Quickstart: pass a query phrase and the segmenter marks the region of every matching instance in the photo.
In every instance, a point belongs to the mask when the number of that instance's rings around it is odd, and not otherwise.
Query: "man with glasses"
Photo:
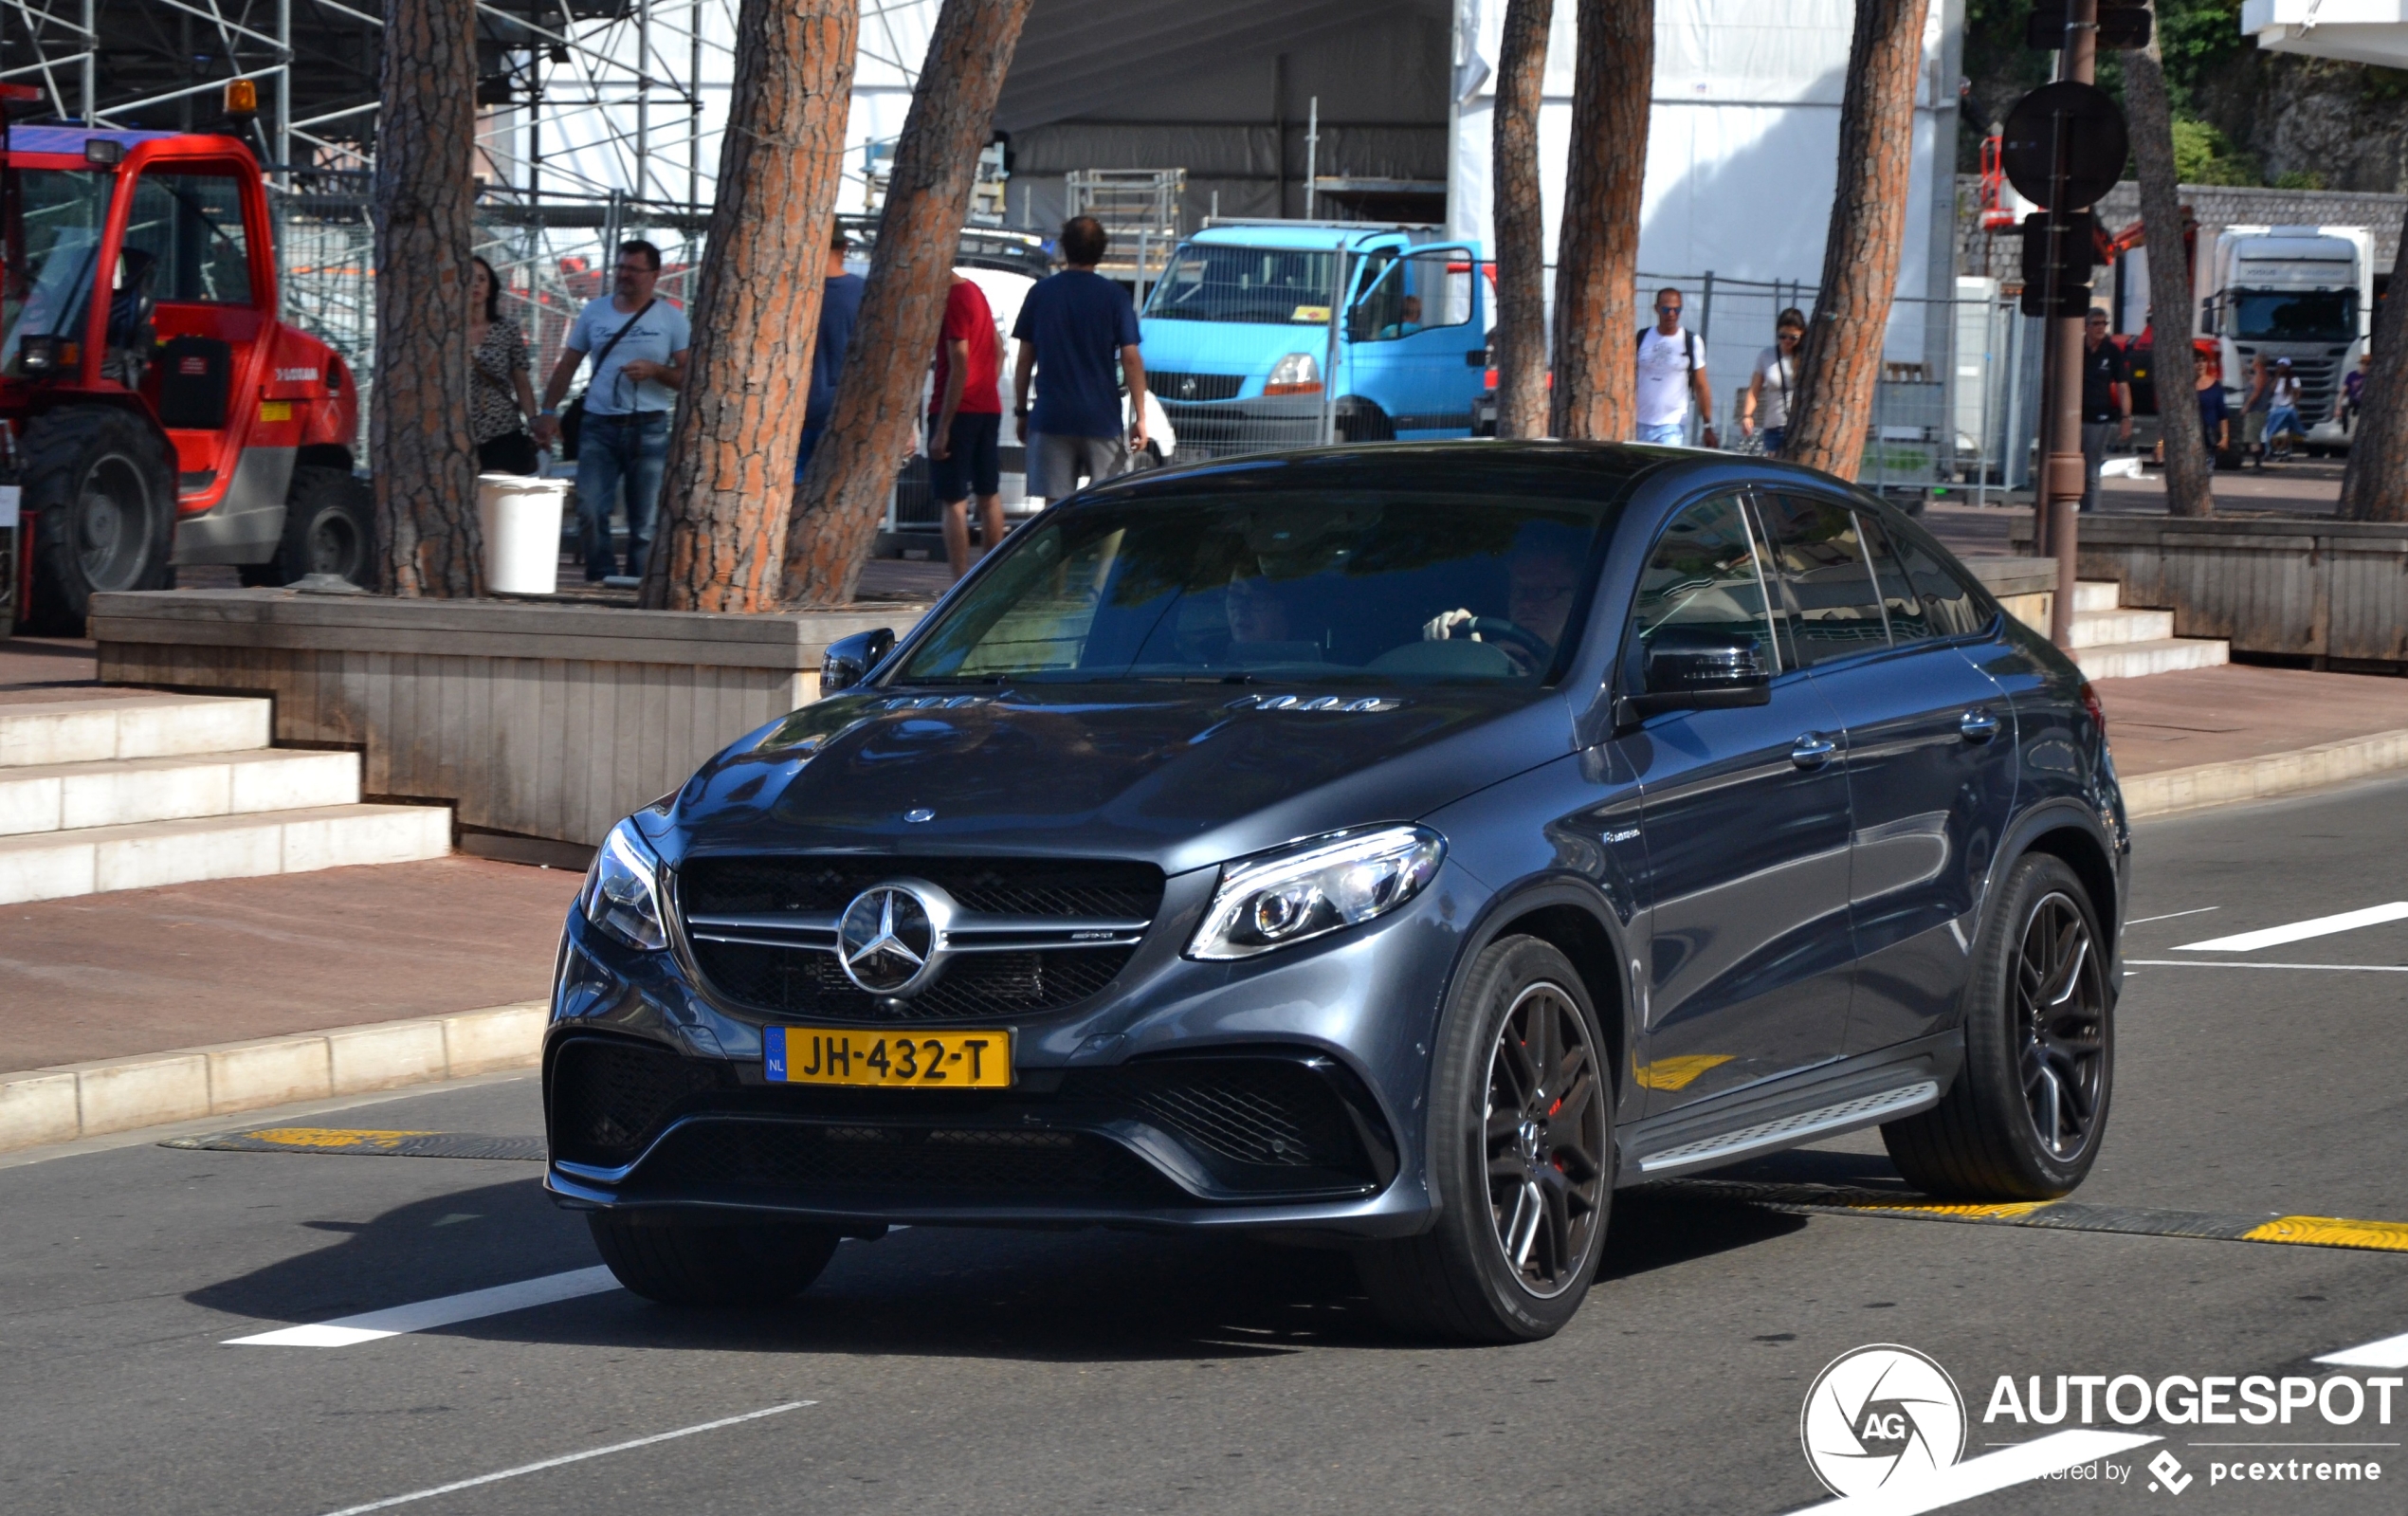
[[[577,450],[576,492],[588,582],[614,577],[617,565],[610,523],[623,492],[629,532],[628,575],[640,577],[652,529],[667,448],[669,420],[684,374],[691,332],[685,314],[654,294],[662,265],[659,248],[648,241],[629,240],[619,247],[611,295],[588,302],[568,334],[560,360],[547,381],[536,425],[537,445],[548,447],[559,436],[558,408],[580,365],[593,354],[593,374],[583,398]]]
[[[1656,324],[1641,330],[1637,338],[1637,378],[1636,440],[1646,444],[1683,445],[1692,396],[1703,420],[1703,445],[1708,448],[1720,447],[1711,420],[1712,403],[1702,340],[1682,328],[1683,296],[1676,287],[1659,289],[1655,301]]]
[[[2086,318],[2084,338],[2082,411],[2082,444],[2085,460],[2085,488],[2079,509],[2088,513],[2097,508],[2101,470],[2111,439],[2128,445],[2133,431],[2128,363],[2121,347],[2108,339],[2109,316],[2104,309],[2092,308]]]

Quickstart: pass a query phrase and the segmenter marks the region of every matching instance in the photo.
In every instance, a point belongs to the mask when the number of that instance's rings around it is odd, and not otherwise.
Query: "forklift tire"
[[[57,409],[31,421],[23,442],[23,509],[39,515],[30,552],[31,592],[23,618],[27,630],[46,635],[82,636],[93,593],[161,589],[169,582],[176,498],[175,467],[162,438],[133,413],[105,406],[86,405]]]
[[[375,572],[373,498],[364,484],[342,468],[303,465],[293,469],[283,536],[276,557],[267,563],[242,566],[239,576],[246,586],[282,586],[317,574],[333,575],[367,589],[375,588]]]

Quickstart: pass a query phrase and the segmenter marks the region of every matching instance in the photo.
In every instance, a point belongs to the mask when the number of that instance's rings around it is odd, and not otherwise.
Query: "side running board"
[[[1857,1097],[1685,1142],[1640,1158],[1636,1165],[1641,1175],[1657,1178],[1682,1171],[1728,1163],[1760,1150],[1794,1146],[1807,1141],[1885,1122],[1930,1108],[1939,1102],[1942,1087],[1936,1079],[1925,1078],[1907,1085]]]

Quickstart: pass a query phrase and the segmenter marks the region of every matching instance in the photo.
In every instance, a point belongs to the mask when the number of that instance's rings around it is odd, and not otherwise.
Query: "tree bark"
[[[381,112],[374,186],[376,336],[369,431],[383,586],[401,596],[468,597],[483,594],[483,541],[475,497],[476,459],[470,424],[470,348],[468,343],[475,61],[473,0],[386,0],[380,59]]]
[[[1508,0],[1503,27],[1492,118],[1492,157],[1497,318],[1492,336],[1497,390],[1497,435],[1503,438],[1543,436],[1547,422],[1546,338],[1544,304],[1544,229],[1538,134],[1554,0]]]
[[[1927,0],[1858,0],[1840,124],[1836,195],[1828,230],[1819,294],[1800,352],[1796,391],[1789,411],[1782,456],[1852,481],[1860,469],[1904,241],[1912,150],[1914,96],[1921,68]]]
[[[1653,0],[1578,0],[1575,88],[1570,151],[1559,237],[1555,334],[1555,382],[1550,404],[1550,430],[1559,438],[1625,442],[1633,433],[1636,257],[1652,88]]]
[[[2203,517],[2213,515],[2212,466],[2195,397],[2198,364],[2192,342],[2194,283],[2184,237],[2161,49],[2154,26],[2146,47],[2124,52],[2125,95],[2141,198],[2150,294],[2151,374],[2163,443],[2169,509],[2177,517]]]
[[[684,381],[664,471],[662,540],[648,561],[642,603],[660,609],[749,612],[774,608],[779,599],[793,468],[804,420],[836,194],[842,175],[859,15],[859,0],[744,0],[738,18],[735,75]]]
[[[897,149],[862,307],[825,435],[794,493],[785,557],[785,597],[792,606],[849,604],[919,422],[921,387],[940,330],[959,233],[1004,79],[1031,0],[943,0]]]
[[[2403,218],[2402,238],[2391,276],[2391,295],[2379,309],[2360,415],[2354,429],[2343,483],[2341,509],[2350,519],[2387,521],[2408,521],[2408,316],[2402,315],[2408,290],[2408,218]]]

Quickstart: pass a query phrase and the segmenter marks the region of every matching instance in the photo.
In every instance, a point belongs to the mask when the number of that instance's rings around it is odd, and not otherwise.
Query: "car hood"
[[[991,852],[1144,858],[1173,874],[1330,830],[1414,817],[1572,750],[1572,726],[1564,700],[1553,691],[1434,689],[1337,692],[1337,702],[1377,709],[1298,708],[1323,696],[1309,688],[1248,691],[1213,686],[1056,686],[990,693],[895,687],[832,697],[802,709],[721,753],[682,789],[667,819],[651,823],[671,856],[772,850],[951,853]],[[1264,709],[1286,695],[1294,705]]]

